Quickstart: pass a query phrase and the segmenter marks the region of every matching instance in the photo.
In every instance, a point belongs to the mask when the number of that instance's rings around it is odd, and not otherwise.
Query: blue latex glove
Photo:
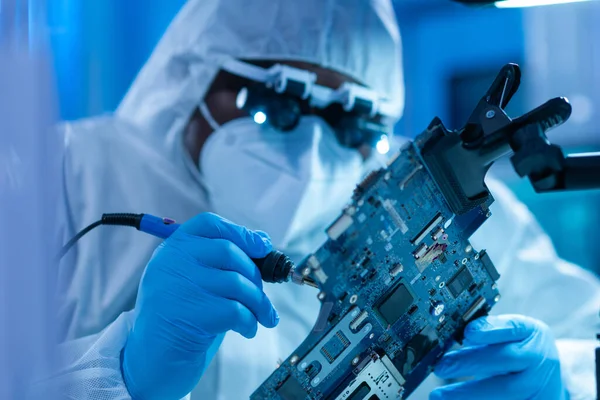
[[[435,374],[443,379],[455,379],[473,376],[474,380],[453,384],[437,389],[430,394],[430,400],[508,399],[513,400],[567,400],[568,395],[563,385],[557,349],[551,331],[545,324],[527,317],[516,315],[505,315],[484,317],[470,323],[465,330],[464,348],[447,353],[436,367]]]
[[[136,303],[134,324],[122,354],[122,370],[127,387],[133,399],[178,399],[188,394],[196,385],[218,348],[225,332],[232,330],[248,338],[254,337],[257,331],[257,322],[270,329],[278,324],[279,316],[262,289],[262,282],[260,272],[250,258],[263,258],[273,249],[270,240],[264,232],[254,232],[236,225],[213,214],[206,213],[198,216],[183,225],[158,247],[147,266],[141,281]]]

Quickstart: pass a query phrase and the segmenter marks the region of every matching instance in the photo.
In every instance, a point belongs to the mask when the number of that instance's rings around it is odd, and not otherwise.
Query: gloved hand
[[[157,248],[146,268],[140,284],[134,315],[134,324],[122,354],[122,370],[126,385],[133,399],[178,399],[188,394],[195,386],[220,345],[225,332],[232,330],[248,338],[254,337],[257,331],[257,322],[268,328],[278,325],[279,316],[262,289],[262,282],[260,272],[250,258],[263,258],[273,249],[269,237],[262,232],[254,232],[223,219],[217,215],[206,213],[198,216],[184,224]]]
[[[433,391],[430,395],[430,400],[459,400],[481,399],[492,400],[499,399],[506,400],[564,400],[569,398],[563,385],[557,349],[550,329],[539,321],[519,315],[504,315],[483,317],[472,322],[465,329],[464,348],[447,353],[435,368],[435,374],[443,379],[452,379],[470,377],[476,378],[467,382],[451,384]]]

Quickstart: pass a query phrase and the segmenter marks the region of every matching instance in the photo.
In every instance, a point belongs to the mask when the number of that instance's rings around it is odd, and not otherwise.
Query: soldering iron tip
[[[304,277],[302,281],[302,283],[315,288],[318,288],[318,286],[317,284],[312,278],[308,277]]]

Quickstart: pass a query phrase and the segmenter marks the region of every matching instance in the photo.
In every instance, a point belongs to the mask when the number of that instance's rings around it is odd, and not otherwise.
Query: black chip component
[[[470,294],[473,294],[477,288],[477,284],[476,283],[472,283],[468,290]]]
[[[376,269],[372,269],[369,274],[368,279],[372,279],[376,276],[377,272],[377,270]]]
[[[373,206],[377,208],[379,208],[381,206],[381,202],[373,197],[374,196],[370,196],[367,200],[368,203]]]
[[[473,277],[467,267],[463,267],[450,279],[446,286],[454,298],[458,297],[462,292],[467,289],[472,282],[473,284]]]
[[[414,300],[414,298],[404,284],[400,284],[389,294],[381,301],[377,307],[380,314],[389,325],[393,325],[397,320],[409,310]]]
[[[304,371],[311,380],[318,375],[321,369],[321,366],[315,362],[314,362],[310,364]]]
[[[424,328],[421,332],[413,337],[402,350],[395,355],[392,361],[403,376],[409,375],[412,371],[425,356],[439,344],[439,338],[434,328],[430,326]]]
[[[307,393],[296,379],[292,376],[288,377],[282,385],[277,389],[277,393],[282,400],[305,400],[307,396]]]
[[[338,331],[320,350],[321,354],[327,359],[329,363],[333,363],[345,349],[349,346],[350,342],[346,336],[344,335],[342,331]]]
[[[485,269],[493,281],[497,281],[500,277],[500,275],[494,265],[489,256],[485,250],[484,250],[479,253],[479,255],[480,259]]]

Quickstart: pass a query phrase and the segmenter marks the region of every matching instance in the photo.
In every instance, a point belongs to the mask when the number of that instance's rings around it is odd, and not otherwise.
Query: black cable
[[[263,281],[271,283],[279,283],[289,281],[291,272],[295,265],[286,255],[278,251],[274,250],[265,257],[260,259],[253,259],[253,261],[260,271]],[[78,233],[65,244],[57,255],[58,262],[76,243],[80,239],[86,234],[95,228],[101,225],[124,226],[134,227],[140,231],[140,225],[144,214],[113,213],[115,214],[103,214],[101,219],[93,223],[82,230]],[[310,286],[318,287],[315,281],[308,277],[303,277],[302,282]]]
[[[72,247],[78,240],[90,231],[99,226],[103,224],[102,220],[98,220],[85,228],[78,233],[65,244],[57,255],[57,260],[60,260]]]
[[[112,213],[114,214],[103,214],[101,219],[89,225],[78,233],[65,244],[57,255],[57,259],[59,260],[74,246],[76,242],[93,229],[101,225],[126,226],[134,227],[139,230],[141,220],[144,214]]]

